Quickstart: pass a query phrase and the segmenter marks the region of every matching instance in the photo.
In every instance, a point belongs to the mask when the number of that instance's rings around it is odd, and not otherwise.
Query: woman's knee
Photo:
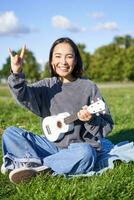
[[[80,147],[80,154],[83,159],[89,160],[93,157],[95,156],[95,150],[93,149],[94,148],[89,145],[91,144],[83,143]]]
[[[16,127],[12,126],[7,128],[4,130],[3,136],[2,134],[2,139],[4,139],[8,137],[11,137],[15,135],[20,135],[18,134],[22,133],[21,129],[20,129]]]

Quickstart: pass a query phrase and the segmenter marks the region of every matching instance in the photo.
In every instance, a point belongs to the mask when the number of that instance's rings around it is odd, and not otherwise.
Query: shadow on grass
[[[114,133],[116,134],[110,135],[108,136],[108,140],[109,139],[115,144],[119,142],[126,141],[130,141],[128,142],[134,141],[134,129],[122,129],[124,130],[119,130],[121,131]]]

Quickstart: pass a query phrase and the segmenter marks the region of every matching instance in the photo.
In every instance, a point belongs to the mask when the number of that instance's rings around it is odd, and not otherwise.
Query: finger
[[[83,110],[82,109],[79,113],[79,116],[83,118],[85,118],[87,116],[87,112],[86,112]]]
[[[91,115],[87,110],[83,110],[83,114],[87,117],[90,117]]]
[[[13,62],[14,64],[18,64],[20,62],[20,58],[17,53],[14,57]]]
[[[88,106],[86,105],[85,104],[82,108],[83,110],[87,110]]]
[[[20,54],[20,58],[23,59],[24,57],[25,52],[26,48],[26,45],[24,45],[22,49]]]
[[[10,57],[12,58],[13,56],[12,50],[9,48],[8,47],[8,52]]]

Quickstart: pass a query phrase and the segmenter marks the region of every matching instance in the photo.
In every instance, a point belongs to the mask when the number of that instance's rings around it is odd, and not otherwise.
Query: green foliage
[[[113,43],[105,46],[103,46],[97,49],[91,57],[90,63],[90,67],[87,71],[87,76],[92,79],[99,82],[108,81],[129,81],[129,80],[133,81],[134,79],[134,52],[134,47],[133,45],[127,48],[123,48]]]
[[[89,74],[90,72],[90,77],[96,81],[119,81],[123,80],[123,66],[124,54],[125,54],[124,50],[113,44],[109,44],[111,45],[104,46],[102,47],[97,49],[94,54],[91,58],[90,69]]]
[[[6,60],[6,64],[4,64],[2,69],[0,71],[0,78],[4,78],[8,76],[10,73],[10,65],[11,67],[10,62],[10,58],[9,56]]]
[[[87,77],[99,82],[112,81],[129,81],[129,80],[133,81],[134,79],[134,53],[134,40],[131,36],[127,35],[125,36],[119,36],[115,37],[112,43],[101,47],[97,48],[93,55],[92,55],[90,60],[90,64],[86,72]]]
[[[134,45],[134,40],[130,35],[126,35],[124,36],[118,36],[114,37],[113,42],[114,43],[120,47],[128,48],[133,45]]]
[[[44,70],[41,74],[41,79],[48,77],[50,77],[51,76],[49,68],[48,62],[47,62],[44,67]]]
[[[124,78],[127,80],[132,80],[133,82],[134,78],[134,45],[132,46],[131,47],[127,49],[126,54],[126,60],[125,58],[126,61],[124,65]]]
[[[86,45],[82,44],[79,44],[77,45],[82,59],[83,62],[84,72],[85,70],[84,74],[86,77],[86,72],[89,67],[90,61],[90,53],[89,53],[84,49],[86,49]]]
[[[40,71],[40,67],[39,63],[37,63],[36,59],[32,52],[27,50],[26,54],[25,54],[23,66],[24,72],[28,80],[29,79],[33,81],[36,80],[39,80],[40,76],[39,69]]]
[[[125,200],[134,199],[134,170],[133,163],[123,163],[119,164],[115,164],[115,168],[106,172],[102,176],[82,177],[76,177],[68,179],[62,176],[51,177],[50,175],[42,174],[33,179],[28,183],[23,183],[19,185],[15,185],[10,182],[8,176],[0,175],[0,199],[4,200],[69,200]],[[134,97],[134,85],[113,85],[108,83],[104,85],[99,85],[101,92],[109,107],[113,117],[115,124],[114,128],[112,132],[108,137],[113,143],[116,143],[125,140],[134,141],[134,117],[133,113],[134,107],[133,101]],[[0,144],[1,142],[1,136],[3,132],[6,127],[13,126],[22,127],[28,130],[39,134],[41,133],[40,124],[40,119],[35,115],[16,104],[14,100],[11,96],[9,90],[6,86],[1,86],[0,89]],[[0,166],[2,163],[2,152],[0,149]]]

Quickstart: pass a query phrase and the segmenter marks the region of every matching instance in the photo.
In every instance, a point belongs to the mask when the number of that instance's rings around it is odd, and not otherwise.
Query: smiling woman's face
[[[66,80],[65,79],[69,81],[73,80],[74,78],[71,73],[72,73],[73,70],[76,63],[75,54],[72,47],[71,48],[70,44],[66,43],[61,43],[57,44],[54,48],[52,57],[52,61],[51,63],[53,67],[53,69],[56,73],[58,76],[62,78],[62,80]]]

